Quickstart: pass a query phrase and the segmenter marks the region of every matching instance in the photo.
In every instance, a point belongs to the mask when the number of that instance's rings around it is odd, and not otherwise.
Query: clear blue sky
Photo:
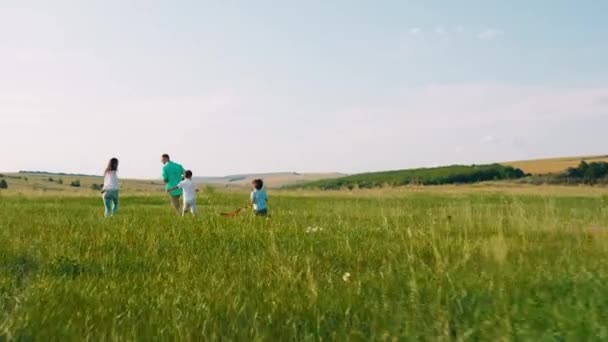
[[[0,1],[0,142],[3,154],[0,171],[24,169],[100,173],[109,157],[120,157],[122,177],[160,177],[159,154],[168,153],[199,175],[218,175],[246,172],[291,171],[328,171],[355,172],[457,163],[476,163],[551,156],[608,153],[608,19],[608,1],[428,1],[113,1]]]

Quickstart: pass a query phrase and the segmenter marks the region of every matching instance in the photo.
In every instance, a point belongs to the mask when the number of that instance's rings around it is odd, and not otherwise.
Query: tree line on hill
[[[360,174],[338,178],[318,181],[298,185],[295,187],[316,188],[327,190],[346,188],[350,189],[357,188],[373,188],[389,186],[420,185],[468,184],[477,182],[516,179],[522,178],[527,175],[520,169],[509,166],[497,164],[491,164],[487,165],[456,165],[443,167],[377,172]]]
[[[566,169],[568,170],[564,173],[566,178],[576,180],[583,183],[588,184],[606,183],[608,180],[608,162],[593,162],[589,163],[582,161],[578,167]]]
[[[78,174],[70,173],[57,172],[37,171],[20,170],[18,173],[23,174],[43,175],[47,175],[54,176],[52,175],[59,176],[82,177],[101,177],[98,175]]]
[[[434,185],[457,184],[468,184],[486,181],[501,181],[506,180],[532,184],[585,184],[589,185],[608,184],[608,162],[587,162],[583,161],[576,167],[572,167],[560,173],[540,175],[530,175],[518,168],[499,164],[477,165],[466,166],[462,165],[457,165],[442,167],[392,171],[358,174],[339,178],[322,180],[289,186],[287,188],[309,188],[327,190],[365,188],[392,187],[410,185]]]

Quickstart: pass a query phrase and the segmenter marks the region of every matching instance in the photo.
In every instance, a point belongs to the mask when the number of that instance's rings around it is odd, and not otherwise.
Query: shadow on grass
[[[37,260],[27,255],[17,255],[15,256],[8,256],[0,259],[0,273],[7,273],[13,276],[15,281],[15,286],[18,288],[22,287],[25,279],[39,270],[39,264]]]
[[[48,270],[51,275],[62,278],[73,279],[84,276],[93,277],[99,277],[118,276],[128,274],[130,275],[152,273],[154,269],[147,265],[144,261],[136,260],[126,261],[122,260],[112,264],[105,264],[88,261],[81,261],[71,258],[61,256],[50,263]]]

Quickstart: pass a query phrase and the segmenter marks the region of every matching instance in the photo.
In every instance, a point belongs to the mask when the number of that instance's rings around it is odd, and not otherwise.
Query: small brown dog
[[[231,218],[235,217],[245,208],[238,208],[238,209],[232,212],[226,213],[220,213],[221,216]]]

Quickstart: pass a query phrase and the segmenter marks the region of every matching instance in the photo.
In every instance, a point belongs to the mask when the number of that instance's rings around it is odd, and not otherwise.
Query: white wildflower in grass
[[[319,231],[323,231],[323,228],[316,226],[310,226],[306,228],[306,233],[313,233]]]
[[[352,275],[348,272],[346,272],[342,277],[342,278],[344,282],[348,282],[351,276]]]

